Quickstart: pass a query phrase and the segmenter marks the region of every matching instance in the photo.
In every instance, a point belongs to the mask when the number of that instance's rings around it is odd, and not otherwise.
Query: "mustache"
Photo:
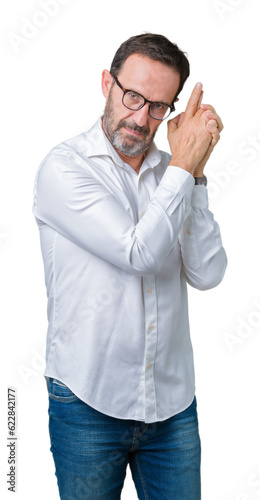
[[[129,129],[135,131],[144,135],[144,137],[148,137],[150,133],[150,131],[149,127],[141,127],[134,123],[129,123],[125,120],[121,120],[118,124],[117,129],[118,130],[123,127],[127,127]]]

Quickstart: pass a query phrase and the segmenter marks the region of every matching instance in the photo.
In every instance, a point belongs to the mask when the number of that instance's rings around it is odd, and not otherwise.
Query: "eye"
[[[156,109],[158,111],[162,111],[167,109],[168,107],[168,106],[162,103],[158,102],[157,102],[153,104],[155,110]]]
[[[127,97],[133,101],[140,101],[138,100],[142,99],[140,95],[139,94],[132,91],[128,91],[130,92],[127,92]]]

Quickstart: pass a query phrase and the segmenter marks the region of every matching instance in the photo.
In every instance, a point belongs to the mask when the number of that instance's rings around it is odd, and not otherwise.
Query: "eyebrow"
[[[145,98],[145,96],[139,92],[134,90],[135,89],[123,89],[126,91],[131,91],[142,96],[144,98],[149,102],[155,104],[159,103],[171,107],[171,104],[169,104],[165,102],[162,100],[152,101]]]
[[[169,104],[161,100],[153,101],[149,100],[139,92],[134,90],[135,89],[127,88],[123,87],[121,83],[119,81],[117,77],[115,77],[112,75],[115,80],[119,85],[123,92],[129,92],[127,91],[133,92],[140,95],[142,97],[151,104],[155,104],[159,103],[170,107],[171,109],[172,105],[173,104]]]

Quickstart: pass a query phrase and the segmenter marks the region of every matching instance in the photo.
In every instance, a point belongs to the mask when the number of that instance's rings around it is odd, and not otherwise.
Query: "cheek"
[[[150,124],[150,129],[151,135],[154,134],[155,134],[155,133],[158,129],[161,123],[161,122],[158,121],[158,123],[154,123],[154,121],[153,119],[153,123]]]
[[[129,124],[133,122],[134,122],[134,112],[130,110],[126,109],[128,108],[123,107],[123,109],[118,110],[117,114],[115,115],[117,118],[117,122],[125,121],[129,123]]]

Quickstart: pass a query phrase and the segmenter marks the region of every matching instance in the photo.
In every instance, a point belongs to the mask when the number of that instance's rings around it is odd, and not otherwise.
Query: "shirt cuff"
[[[181,167],[169,165],[166,170],[160,182],[160,186],[166,187],[166,186],[170,187],[171,191],[178,192],[184,194],[191,193],[195,183],[194,177],[187,171]]]

